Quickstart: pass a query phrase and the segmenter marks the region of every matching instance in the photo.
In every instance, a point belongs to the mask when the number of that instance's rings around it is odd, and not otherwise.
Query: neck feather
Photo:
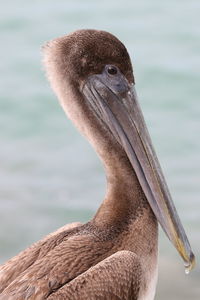
[[[125,221],[136,218],[143,208],[149,206],[144,194],[139,183],[136,175],[125,153],[119,146],[116,145],[110,149],[106,149],[104,153],[102,158],[104,166],[106,172],[107,184],[107,189],[105,198],[102,204],[96,214],[93,220],[97,226],[109,226],[118,224]]]

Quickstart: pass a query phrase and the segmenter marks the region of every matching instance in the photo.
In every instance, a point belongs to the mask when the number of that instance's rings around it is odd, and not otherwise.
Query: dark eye
[[[107,65],[107,70],[108,74],[112,75],[116,75],[118,72],[118,71],[117,67],[116,67],[112,65],[108,66]]]

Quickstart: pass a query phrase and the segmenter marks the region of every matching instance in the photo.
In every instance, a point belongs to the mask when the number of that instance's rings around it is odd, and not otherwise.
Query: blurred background
[[[132,58],[136,80],[136,87],[144,114],[159,158],[176,205],[197,258],[197,268],[188,275],[185,275],[182,261],[163,233],[160,232],[159,276],[156,300],[195,300],[200,299],[200,271],[199,267],[200,253],[200,142],[200,20],[199,16],[200,4],[198,0],[139,1],[77,0],[71,1],[63,0],[55,1],[51,0],[19,1],[6,0],[1,3],[0,22],[1,39],[0,88],[0,262],[3,262],[46,234],[67,223],[77,221],[85,222],[91,218],[102,201],[105,191],[105,177],[100,161],[86,140],[80,135],[66,118],[48,84],[42,67],[40,49],[45,41],[81,28],[91,28],[102,29],[112,32],[125,44]]]

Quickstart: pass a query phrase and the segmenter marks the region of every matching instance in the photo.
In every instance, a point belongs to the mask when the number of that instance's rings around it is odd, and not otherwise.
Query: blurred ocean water
[[[197,257],[197,267],[189,276],[185,276],[182,262],[162,232],[160,239],[160,254],[159,277],[156,299],[167,300],[200,299],[200,289],[199,285],[200,275],[199,263],[200,257],[200,154],[200,74],[200,2],[196,0],[142,1],[96,1],[88,0],[68,1],[38,0],[31,2],[23,0],[12,1],[8,0],[1,3],[0,22],[1,43],[0,102],[0,262],[3,262],[46,234],[67,223],[74,221],[85,222],[93,216],[105,193],[105,179],[103,169],[94,151],[66,118],[48,84],[42,67],[40,49],[45,41],[81,28],[95,28],[110,31],[124,42],[132,58],[136,80],[136,88],[151,135],[176,205]]]

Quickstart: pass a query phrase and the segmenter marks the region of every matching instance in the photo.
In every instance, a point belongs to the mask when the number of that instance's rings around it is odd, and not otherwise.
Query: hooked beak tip
[[[194,269],[196,263],[194,254],[193,253],[192,251],[191,253],[188,261],[185,261],[184,266],[185,264],[185,273],[188,274],[189,274],[189,272],[193,269]]]

